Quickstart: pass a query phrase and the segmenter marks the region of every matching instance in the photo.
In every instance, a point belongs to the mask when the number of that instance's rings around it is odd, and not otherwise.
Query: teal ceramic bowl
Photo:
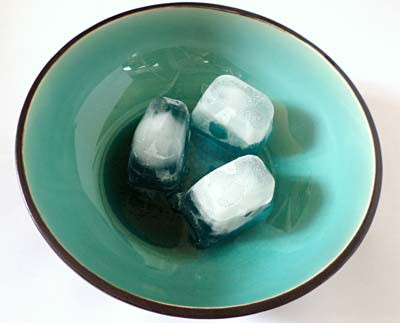
[[[368,110],[358,91],[340,68],[317,47],[293,31],[269,19],[237,9],[207,4],[182,3],[152,6],[123,13],[103,21],[85,31],[66,44],[46,65],[32,86],[23,108],[18,127],[16,150],[18,172],[24,196],[37,227],[59,256],[81,276],[100,289],[124,301],[146,309],[166,314],[189,317],[225,317],[243,315],[273,308],[300,297],[320,284],[340,268],[355,250],[367,232],[377,205],[381,182],[381,158],[377,134]],[[127,153],[134,127],[149,101],[158,94],[183,100],[191,110],[207,85],[219,74],[234,74],[270,96],[276,108],[273,130],[263,155],[276,176],[276,191],[273,209],[268,217],[227,242],[205,250],[198,250],[190,246],[182,221],[166,209],[165,216],[150,220],[140,213],[140,201],[129,195],[124,185]]]

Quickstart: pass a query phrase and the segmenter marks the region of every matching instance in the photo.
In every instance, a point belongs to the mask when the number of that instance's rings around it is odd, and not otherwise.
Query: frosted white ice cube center
[[[189,191],[194,204],[198,210],[202,220],[210,226],[214,235],[225,234],[233,231],[252,219],[263,210],[269,206],[272,200],[275,186],[275,182],[273,177],[259,157],[252,155],[248,155],[238,158],[222,166],[200,179]]]
[[[203,132],[213,137],[232,146],[246,149],[252,146],[260,144],[269,134],[271,130],[274,112],[274,107],[268,96],[239,79],[230,75],[223,75],[216,78],[207,89],[197,104],[192,113],[192,118],[194,126]]]

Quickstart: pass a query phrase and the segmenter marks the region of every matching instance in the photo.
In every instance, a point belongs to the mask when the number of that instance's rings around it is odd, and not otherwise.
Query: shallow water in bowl
[[[191,111],[202,94],[213,80],[219,75],[228,74],[243,77],[244,73],[229,62],[222,58],[203,50],[184,47],[177,47],[160,50],[140,55],[135,52],[121,69],[134,80],[133,85],[126,90],[115,107],[124,106],[131,104],[131,113],[127,112],[124,117],[109,125],[104,132],[109,132],[106,137],[110,139],[98,147],[103,150],[97,153],[100,172],[100,188],[105,209],[109,210],[109,218],[118,230],[124,230],[124,234],[133,234],[147,242],[161,247],[173,247],[190,245],[187,229],[180,215],[171,205],[164,194],[160,193],[150,197],[132,190],[128,184],[127,166],[131,141],[136,127],[141,118],[146,107],[145,102],[141,102],[134,106],[137,89],[137,82],[149,82],[148,86],[153,88],[152,96],[166,96],[184,101]],[[187,163],[184,180],[184,191],[209,172],[218,167],[236,158],[240,155],[215,143],[211,140],[192,130],[191,138],[186,159]],[[268,148],[264,146],[257,153],[273,173],[273,166]],[[186,81],[190,75],[195,75],[191,84]]]
[[[123,109],[127,111],[120,118],[109,123],[104,129],[106,139],[98,148],[96,165],[99,165],[99,183],[103,206],[108,212],[107,216],[110,223],[125,235],[133,235],[152,245],[170,248],[191,248],[188,230],[180,214],[173,208],[164,194],[157,194],[151,198],[133,191],[128,185],[127,165],[131,142],[134,131],[144,112],[147,102],[140,102],[135,106],[138,82],[145,83],[151,88],[153,97],[162,95],[181,100],[192,110],[202,94],[216,76],[229,73],[243,78],[244,73],[223,58],[198,49],[180,47],[160,50],[143,55],[133,54],[122,68],[135,81],[119,99],[114,109]],[[306,116],[292,111],[288,117],[288,108],[274,101],[276,110],[272,132],[266,144],[257,153],[265,163],[276,179],[276,191],[271,212],[266,219],[261,221],[273,235],[285,234],[311,219],[313,214],[322,202],[321,188],[308,177],[287,177],[279,161],[280,157],[295,154],[300,154],[308,149],[313,139],[313,128]],[[226,149],[193,130],[188,151],[186,174],[184,178],[184,191],[209,172],[214,169],[238,157],[236,153]],[[191,74],[196,75],[191,84],[184,82]],[[242,239],[238,236],[227,240],[227,242]],[[301,134],[297,131],[301,124]],[[155,60],[162,56],[164,60]],[[274,154],[277,158],[274,164]]]

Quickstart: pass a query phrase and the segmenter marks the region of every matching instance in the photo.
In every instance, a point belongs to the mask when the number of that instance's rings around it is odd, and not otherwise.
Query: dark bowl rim
[[[355,86],[339,66],[326,54],[319,48],[307,39],[285,26],[268,18],[240,9],[216,4],[189,2],[178,2],[152,5],[131,10],[118,14],[101,21],[82,32],[67,43],[53,56],[40,72],[30,89],[23,106],[17,126],[15,153],[16,157],[16,166],[21,188],[27,207],[36,226],[47,242],[59,257],[78,274],[83,278],[104,292],[120,300],[147,310],[168,315],[191,318],[224,318],[242,316],[272,309],[290,302],[308,293],[320,285],[338,271],[356,250],[365,236],[373,220],[380,195],[382,180],[382,163],[381,150],[377,131],[370,113],[366,104]],[[294,36],[314,49],[328,61],[350,87],[362,108],[369,125],[374,144],[375,156],[375,180],[369,206],[364,218],[358,230],[346,247],[331,263],[315,276],[298,286],[286,292],[275,297],[247,304],[226,307],[206,308],[189,307],[163,303],[143,298],[123,290],[104,280],[78,262],[60,243],[47,226],[35,205],[28,185],[23,162],[23,137],[26,118],[33,97],[42,79],[53,65],[72,45],[91,32],[104,25],[123,17],[141,12],[169,7],[174,8],[199,8],[223,11],[248,17],[274,26]]]

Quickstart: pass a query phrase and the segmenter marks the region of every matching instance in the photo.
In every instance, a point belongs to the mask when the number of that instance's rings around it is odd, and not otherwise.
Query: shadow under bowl
[[[369,228],[378,202],[381,182],[381,157],[377,134],[368,110],[356,88],[336,64],[313,44],[289,29],[269,19],[237,9],[208,4],[183,3],[152,6],[123,13],[105,20],[83,32],[63,47],[44,68],[32,86],[23,108],[18,127],[16,150],[18,173],[24,195],[35,222],[45,238],[63,260],[83,277],[102,290],[122,300],[149,310],[171,315],[205,318],[239,316],[277,307],[303,295],[320,284],[341,267],[358,246]],[[130,139],[138,119],[153,96],[163,95],[184,101],[191,111],[207,85],[219,74],[233,74],[270,96],[276,108],[273,131],[262,156],[274,173],[277,184],[273,210],[270,215],[230,241],[206,250],[196,250],[188,241],[185,227],[174,211],[160,206],[159,213],[145,217],[146,201],[130,193],[126,186],[126,162]],[[196,153],[203,153],[201,149],[190,153],[189,162],[194,172],[200,169],[196,164]]]

